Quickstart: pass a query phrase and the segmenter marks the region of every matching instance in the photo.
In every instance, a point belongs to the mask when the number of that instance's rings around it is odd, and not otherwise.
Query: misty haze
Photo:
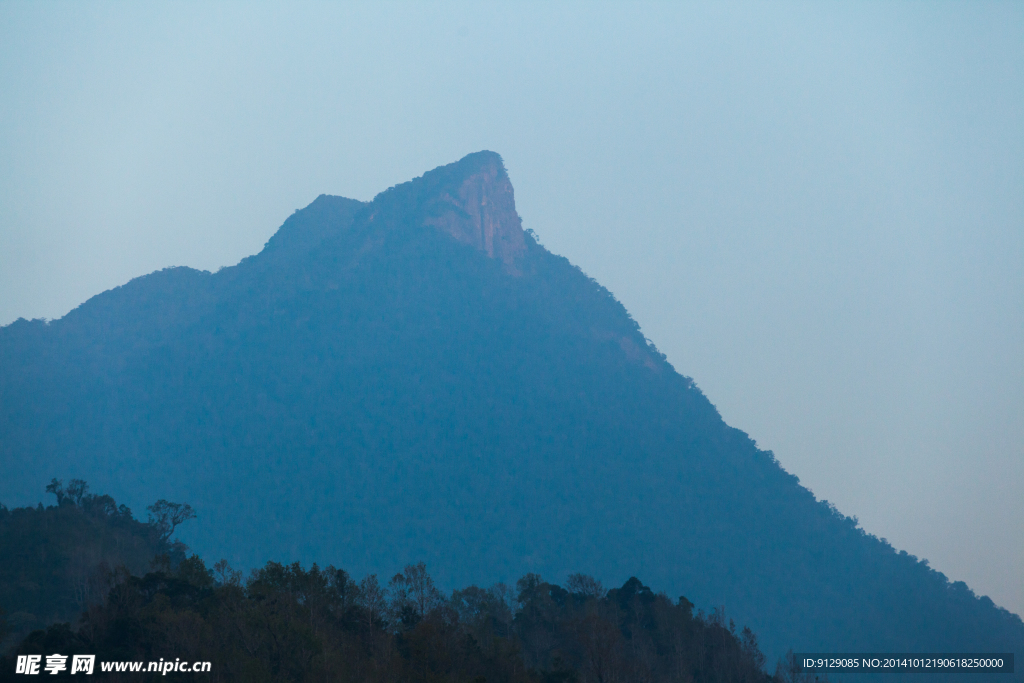
[[[8,92],[0,198],[0,305],[0,681],[35,673],[67,675],[94,656],[97,675],[117,679],[439,681],[865,681],[875,673],[800,673],[798,653],[972,653],[1010,660],[1024,652],[1022,549],[1024,289],[1024,13],[1015,5],[927,8],[700,8],[468,7],[125,8],[5,6],[0,89]],[[891,680],[960,680],[962,673],[887,673]],[[972,673],[971,680],[1018,680],[1020,673]],[[65,37],[46,49],[30,39],[42,32]]]

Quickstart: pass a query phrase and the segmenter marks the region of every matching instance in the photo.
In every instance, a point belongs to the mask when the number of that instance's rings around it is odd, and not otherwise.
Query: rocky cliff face
[[[461,242],[478,248],[490,257],[500,260],[511,274],[520,274],[519,263],[526,249],[521,220],[516,210],[512,185],[499,156],[490,152],[480,152],[459,162],[459,166],[477,166],[465,176],[455,193],[446,191],[436,199],[435,214],[426,220],[426,224],[434,226]]]

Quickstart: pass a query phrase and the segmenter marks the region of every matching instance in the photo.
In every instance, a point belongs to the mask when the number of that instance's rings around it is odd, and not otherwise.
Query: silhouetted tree
[[[173,503],[160,498],[155,504],[146,507],[150,514],[149,521],[159,532],[162,540],[167,541],[178,526],[184,522],[195,518],[196,514],[189,504]]]

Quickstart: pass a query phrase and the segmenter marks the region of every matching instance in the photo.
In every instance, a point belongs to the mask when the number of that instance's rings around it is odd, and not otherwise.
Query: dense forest
[[[260,253],[213,274],[180,267],[156,272],[94,297],[58,321],[17,321],[0,330],[0,501],[33,506],[40,481],[73,474],[138,510],[160,497],[191,502],[199,516],[180,533],[198,555],[258,568],[270,560],[338,565],[357,576],[394,574],[409,562],[423,560],[444,591],[538,574],[563,585],[577,571],[619,587],[633,575],[673,596],[684,594],[707,613],[724,604],[733,618],[753,629],[771,660],[794,651],[1024,651],[1024,622],[908,552],[896,549],[808,490],[745,433],[728,425],[693,380],[677,372],[609,291],[523,230],[500,156],[483,151],[383,192],[370,203],[326,195],[289,217]]]
[[[747,628],[739,632],[719,615],[693,614],[685,597],[675,603],[631,578],[620,588],[605,592],[594,580],[573,575],[565,589],[528,574],[512,590],[501,584],[485,589],[470,586],[445,598],[433,586],[423,564],[409,566],[382,586],[373,575],[356,583],[341,569],[269,563],[243,582],[222,564],[211,571],[194,555],[171,570],[149,572],[141,577],[117,575],[106,602],[89,610],[76,630],[63,623],[31,634],[0,664],[0,680],[11,679],[17,654],[95,654],[100,661],[156,661],[164,657],[213,663],[210,673],[188,674],[198,679],[217,681],[510,681],[769,681],[755,637]]]
[[[373,574],[357,581],[342,569],[271,562],[245,579],[224,560],[209,567],[170,536],[178,525],[192,517],[190,506],[158,501],[145,525],[108,496],[89,495],[85,483],[74,479],[67,487],[55,480],[47,490],[57,495],[57,506],[0,510],[0,606],[50,615],[50,624],[13,641],[0,663],[0,680],[19,680],[14,667],[18,655],[93,654],[100,661],[157,661],[162,658],[212,662],[211,672],[170,676],[217,681],[499,681],[518,682],[625,681],[760,682],[797,680],[781,664],[775,677],[768,676],[755,634],[748,628],[740,629],[719,610],[707,616],[683,596],[674,601],[631,578],[621,587],[606,591],[595,578],[573,573],[563,587],[548,583],[535,573],[524,576],[512,587],[500,583],[485,589],[472,586],[443,595],[420,562],[382,582]],[[144,573],[129,569],[153,549]],[[80,566],[71,566],[70,557],[85,557]],[[120,674],[130,680],[147,679],[139,674]]]

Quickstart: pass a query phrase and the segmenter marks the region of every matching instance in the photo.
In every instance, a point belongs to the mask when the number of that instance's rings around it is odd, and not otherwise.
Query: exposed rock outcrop
[[[466,176],[454,193],[447,191],[440,195],[431,217],[425,221],[450,235],[460,242],[474,246],[493,258],[500,260],[508,272],[520,274],[518,264],[527,247],[520,217],[516,211],[513,188],[500,157],[492,152],[479,152],[458,162],[460,166],[476,166]]]

